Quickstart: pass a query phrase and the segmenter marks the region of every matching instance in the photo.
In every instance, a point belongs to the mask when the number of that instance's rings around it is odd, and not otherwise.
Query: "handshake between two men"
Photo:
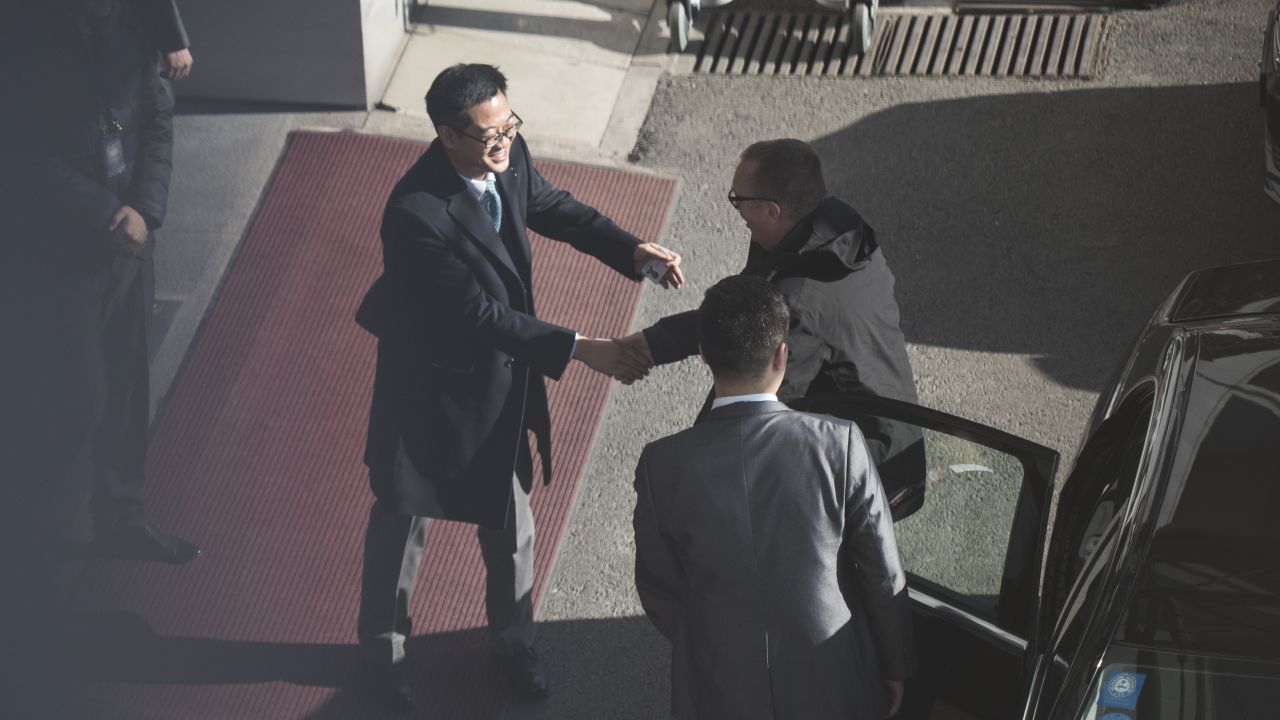
[[[645,377],[654,364],[643,333],[637,332],[623,338],[590,338],[583,336],[578,337],[573,357],[597,372],[608,375],[627,385]],[[678,289],[684,284],[684,278],[680,265],[681,259],[678,253],[655,243],[643,243],[635,247],[634,257],[636,273],[644,276],[666,289]]]

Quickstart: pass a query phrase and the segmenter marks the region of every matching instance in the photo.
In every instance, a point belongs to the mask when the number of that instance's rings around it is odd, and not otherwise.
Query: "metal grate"
[[[692,39],[685,53],[683,70],[696,74],[800,76],[953,76],[1089,78],[1099,73],[1114,16],[1101,14],[1005,14],[957,15],[946,13],[879,13],[869,53],[860,55],[849,52],[849,25],[840,14],[717,12],[708,15],[704,39]]]

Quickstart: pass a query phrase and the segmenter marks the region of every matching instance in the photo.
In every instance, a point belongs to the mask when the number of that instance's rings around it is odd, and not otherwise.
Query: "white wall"
[[[405,40],[402,0],[179,0],[178,4],[190,37],[195,62],[191,76],[175,88],[179,96],[192,98],[313,104],[368,108],[378,101]]]
[[[407,9],[403,0],[360,0],[361,6],[366,96],[366,107],[371,108],[381,100],[394,72],[409,37],[405,30]]]

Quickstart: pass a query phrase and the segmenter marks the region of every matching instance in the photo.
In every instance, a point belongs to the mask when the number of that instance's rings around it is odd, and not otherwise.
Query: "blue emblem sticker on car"
[[[1145,679],[1145,674],[1128,672],[1108,672],[1104,678],[1099,699],[1097,704],[1101,707],[1126,709],[1135,710]]]

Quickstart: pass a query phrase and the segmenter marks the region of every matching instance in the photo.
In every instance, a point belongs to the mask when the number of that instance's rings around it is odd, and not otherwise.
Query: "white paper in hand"
[[[655,258],[648,261],[643,267],[642,274],[656,284],[660,284],[668,269],[666,261],[662,259]]]

